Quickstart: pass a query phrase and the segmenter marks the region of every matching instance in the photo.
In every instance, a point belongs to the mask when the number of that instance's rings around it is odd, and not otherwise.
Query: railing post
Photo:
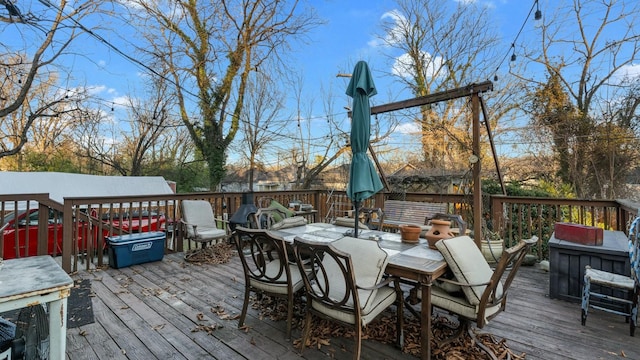
[[[77,225],[74,223],[73,214],[73,209],[71,201],[64,199],[63,218],[63,231],[62,254],[62,267],[67,273],[71,273],[71,264],[73,237],[75,233],[73,227]]]
[[[317,219],[324,219],[324,211],[324,207],[320,208],[320,191],[322,190],[315,190],[314,195],[314,209],[318,210]]]
[[[48,233],[49,207],[42,203],[39,203],[38,218],[38,231],[37,254],[40,255],[47,255],[48,251]],[[56,241],[54,238],[54,248]],[[29,217],[26,218],[29,219]]]
[[[492,195],[490,196],[491,202],[491,217],[492,221],[493,231],[501,235],[499,236],[504,237],[503,229],[504,225],[503,210],[503,203],[499,196]]]

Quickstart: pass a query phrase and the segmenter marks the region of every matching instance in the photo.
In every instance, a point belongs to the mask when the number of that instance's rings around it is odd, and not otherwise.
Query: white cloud
[[[640,77],[640,64],[632,64],[630,65],[626,65],[621,68],[616,74],[616,79],[617,77],[619,81],[629,80]]]
[[[398,125],[395,130],[401,134],[414,135],[421,133],[421,130],[418,124],[411,122],[412,123],[407,123]]]
[[[113,95],[117,92],[114,88],[109,88],[105,85],[88,85],[90,86],[76,88],[74,91],[77,91],[78,93],[82,92],[86,92],[88,95],[93,96],[97,96],[101,94],[105,93]]]
[[[117,3],[135,12],[137,16],[146,17],[144,9],[148,8],[163,12],[166,15],[175,19],[184,17],[183,7],[179,5],[179,1],[175,2],[171,1],[153,0],[117,0]]]
[[[144,8],[142,4],[138,1],[120,0],[116,1],[123,6],[130,9],[137,10],[144,10]]]
[[[429,53],[425,51],[421,51],[421,61],[424,65],[424,76],[429,79],[438,76],[442,76],[442,73],[437,73],[443,71],[443,58],[438,56],[434,57]],[[406,53],[395,59],[392,69],[393,74],[406,78],[412,76],[415,71],[414,60]]]
[[[105,91],[107,88],[105,85],[93,85],[87,87],[86,90],[90,95],[97,95]]]
[[[120,96],[118,97],[114,97],[112,100],[112,102],[114,106],[125,107],[129,106],[131,99],[127,96]]]
[[[369,46],[373,47],[389,45],[403,42],[405,37],[404,35],[411,27],[406,17],[396,9],[385,13],[381,16],[381,20],[393,23],[386,34],[384,39],[374,39],[368,42]],[[443,58],[435,56],[426,51],[421,51],[421,61],[424,66],[425,78],[432,78],[436,76],[438,71],[442,71]],[[406,78],[411,76],[415,71],[414,60],[406,53],[395,59],[394,63],[391,70],[393,74]],[[473,0],[464,0],[467,1],[475,1]]]
[[[381,20],[388,20],[395,24],[390,29],[385,36],[384,40],[376,39],[370,41],[369,44],[371,46],[383,46],[386,44],[392,44],[400,42],[403,37],[402,35],[404,31],[403,29],[407,29],[409,25],[406,17],[397,10],[393,10],[385,13],[381,16]]]

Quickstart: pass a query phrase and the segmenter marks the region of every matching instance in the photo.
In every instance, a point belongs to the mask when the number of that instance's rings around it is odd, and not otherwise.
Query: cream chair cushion
[[[283,271],[278,279],[273,282],[264,282],[253,279],[250,280],[252,287],[265,291],[277,294],[287,294],[288,289],[286,282],[287,281],[286,276],[287,274]],[[294,293],[301,289],[304,285],[303,280],[299,270],[297,264],[288,264],[290,270],[292,289]],[[280,259],[275,259],[266,265],[266,269],[265,274],[269,277],[273,277],[277,275],[280,270]],[[275,283],[275,281],[281,281],[285,283]]]
[[[396,300],[396,293],[394,289],[388,286],[379,289],[375,292],[375,296],[371,297],[370,305],[361,310],[361,325],[366,325],[376,318],[379,314],[390,306],[393,305]],[[332,318],[351,324],[355,324],[355,317],[353,312],[345,312],[330,308],[319,302],[313,302],[312,305],[316,310]]]
[[[589,278],[591,282],[598,284],[604,285],[610,287],[620,288],[629,290],[633,290],[635,285],[634,281],[631,277],[591,268],[588,264],[585,268],[585,277]]]
[[[477,317],[477,306],[471,304],[467,301],[466,296],[457,296],[453,293],[448,292],[441,288],[437,287],[432,287],[432,291],[431,295],[432,305],[442,309],[445,309],[469,319],[473,319]],[[500,311],[501,304],[497,304],[486,308],[485,313],[485,319]]]
[[[187,233],[187,237],[195,240],[202,239],[210,239],[226,236],[226,230],[216,228],[216,221],[212,207],[208,201],[202,200],[183,200],[181,204],[182,208],[182,215],[183,219],[187,224],[186,229]],[[196,227],[194,232],[194,226]]]
[[[381,282],[388,259],[388,254],[380,248],[377,242],[369,240],[350,237],[345,237],[330,243],[333,247],[340,251],[350,254],[357,286],[371,288]],[[396,295],[394,289],[390,287],[381,287],[383,288],[370,290],[366,289],[358,289],[358,297],[360,304],[363,324],[368,324],[380,311],[395,303]],[[323,262],[328,279],[337,279],[330,282],[330,297],[337,300],[343,299],[347,291],[345,287],[346,283],[342,280],[342,270],[332,257],[326,255]],[[316,309],[334,318],[351,323],[355,321],[354,316],[350,313],[345,313],[327,308],[320,303],[314,302]],[[353,299],[349,299],[346,305],[353,305]],[[319,273],[320,281],[324,281]]]
[[[306,225],[307,223],[307,219],[302,216],[293,216],[295,217],[286,218],[281,221],[271,225],[271,230],[285,229],[288,228]]]
[[[493,272],[480,250],[472,239],[468,236],[462,236],[441,240],[436,243],[436,247],[440,251],[447,263],[455,278],[458,282],[470,284],[485,284],[489,282],[493,274]],[[470,304],[474,306],[480,304],[480,300],[487,285],[478,285],[476,286],[462,286],[462,290]],[[498,284],[496,291],[496,297],[502,297],[502,285]]]

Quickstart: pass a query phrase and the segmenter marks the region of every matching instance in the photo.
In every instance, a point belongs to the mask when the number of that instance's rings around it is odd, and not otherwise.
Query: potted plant
[[[487,261],[491,265],[495,265],[500,258],[504,249],[504,242],[498,233],[488,229],[486,226],[483,226],[483,237],[481,245],[481,251]]]

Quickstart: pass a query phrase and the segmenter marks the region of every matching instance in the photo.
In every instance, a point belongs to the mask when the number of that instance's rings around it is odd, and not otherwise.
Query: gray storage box
[[[549,294],[551,299],[560,299],[575,302],[581,302],[583,280],[586,264],[596,269],[629,276],[630,270],[628,251],[628,238],[622,231],[604,231],[603,246],[595,246],[585,245],[569,241],[557,239],[552,235],[549,241],[550,261],[550,285]],[[626,297],[623,293],[615,295]]]

